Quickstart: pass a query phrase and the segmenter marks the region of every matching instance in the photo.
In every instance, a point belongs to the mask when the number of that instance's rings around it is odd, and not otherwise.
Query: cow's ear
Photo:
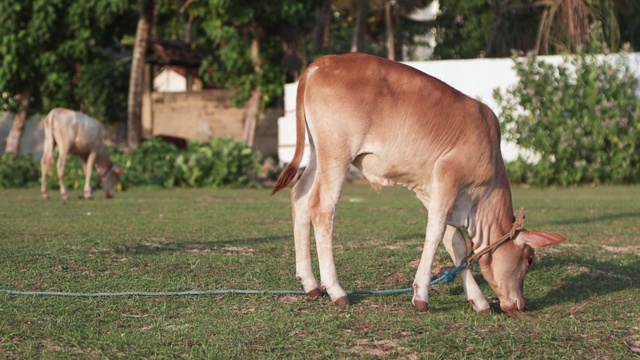
[[[531,230],[529,231],[523,231],[519,233],[516,239],[516,243],[523,245],[528,245],[536,249],[555,244],[561,243],[566,241],[566,238],[562,235],[557,233],[535,230]]]
[[[122,174],[126,173],[126,170],[120,167],[116,166],[114,169],[114,172],[117,174]]]

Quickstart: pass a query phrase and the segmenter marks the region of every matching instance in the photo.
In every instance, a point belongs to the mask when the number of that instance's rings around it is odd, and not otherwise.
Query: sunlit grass
[[[554,190],[514,189],[514,208],[526,207],[528,227],[560,232],[568,236],[567,244],[543,249],[524,283],[528,312],[537,320],[511,319],[498,312],[478,316],[465,301],[460,281],[433,287],[430,314],[417,313],[410,303],[411,295],[357,296],[355,305],[346,309],[336,307],[326,299],[310,299],[304,296],[240,295],[211,296],[79,298],[0,295],[0,358],[274,358],[481,358],[542,359],[565,358],[626,359],[638,354],[640,343],[640,261],[640,203],[640,187],[600,187]],[[177,189],[173,190],[135,190],[119,193],[110,202],[99,197],[90,202],[73,198],[63,205],[53,193],[51,201],[42,201],[37,190],[4,190],[0,198],[0,289],[81,292],[216,290],[221,289],[299,289],[295,274],[288,190],[271,197],[268,190]],[[401,188],[388,188],[379,195],[364,185],[347,185],[337,215],[335,249],[337,269],[345,289],[384,289],[410,287],[424,239],[427,213],[411,192]],[[475,269],[476,277],[488,299],[496,306],[496,297]],[[436,266],[450,261],[441,248]]]

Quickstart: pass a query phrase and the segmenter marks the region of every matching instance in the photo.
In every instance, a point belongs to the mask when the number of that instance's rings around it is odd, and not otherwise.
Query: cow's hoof
[[[47,200],[49,200],[49,195],[44,193],[40,196],[42,196],[42,199]]]
[[[475,311],[480,314],[487,314],[490,312],[490,308],[489,307],[481,309],[482,308],[477,307],[474,301],[472,300],[467,301],[471,304],[474,310]]]
[[[323,295],[322,291],[318,288],[316,288],[312,290],[308,292],[307,291],[307,295],[311,297],[322,297]]]
[[[413,303],[417,310],[421,312],[428,312],[429,310],[429,306],[427,302],[422,300],[414,300]]]
[[[344,307],[349,306],[353,304],[351,300],[346,296],[343,296],[333,301],[335,305],[342,307]]]

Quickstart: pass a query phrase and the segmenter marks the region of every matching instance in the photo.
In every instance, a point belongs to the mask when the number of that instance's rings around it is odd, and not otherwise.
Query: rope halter
[[[509,232],[504,235],[501,239],[494,243],[486,247],[478,252],[463,259],[463,263],[468,264],[486,254],[493,251],[500,246],[506,242],[510,240],[514,239],[518,232],[525,230],[525,218],[524,209],[520,209],[515,219]]]

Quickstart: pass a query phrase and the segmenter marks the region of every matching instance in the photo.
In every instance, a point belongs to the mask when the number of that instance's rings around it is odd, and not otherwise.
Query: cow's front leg
[[[423,250],[414,281],[413,286],[414,294],[412,300],[413,305],[420,311],[425,312],[429,310],[429,291],[431,279],[431,271],[437,247],[441,240],[444,233],[444,223],[436,221],[439,219],[433,219],[430,212]]]
[[[85,175],[85,181],[83,195],[85,199],[93,199],[93,196],[90,182],[91,180],[92,171],[95,161],[96,155],[93,151],[87,157],[86,161],[83,161],[83,168]]]
[[[481,313],[485,313],[489,312],[489,305],[468,267],[460,271],[460,276],[467,301],[471,304],[476,312]],[[443,241],[446,249],[454,261],[455,266],[459,266],[466,256],[467,252],[465,241],[460,231],[454,227],[448,226]]]
[[[446,176],[438,180],[434,181],[431,191],[432,196],[431,199],[423,193],[417,192],[418,197],[428,209],[428,220],[426,230],[425,241],[420,262],[418,267],[413,285],[414,294],[412,302],[419,311],[428,311],[429,291],[431,279],[431,271],[437,248],[445,234],[447,218],[451,211],[455,202],[455,197],[450,195],[457,193],[454,186],[455,182],[447,181]],[[439,174],[443,174],[437,168],[433,175],[437,180]],[[446,164],[444,163],[438,167],[446,169]]]

